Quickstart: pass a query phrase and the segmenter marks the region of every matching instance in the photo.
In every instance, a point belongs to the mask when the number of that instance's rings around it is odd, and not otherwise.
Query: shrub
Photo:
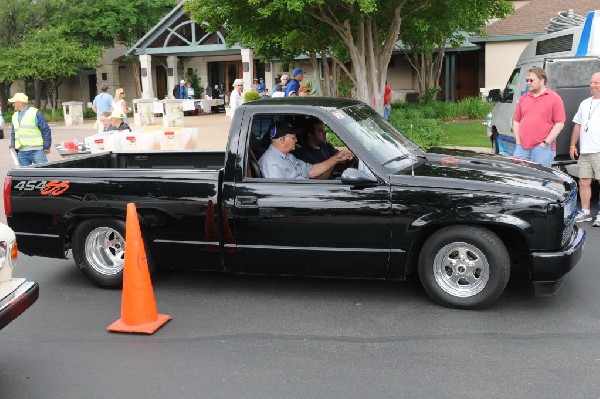
[[[245,92],[243,96],[244,102],[248,102],[255,101],[260,99],[260,95],[258,92],[252,91],[248,91],[250,92]]]
[[[435,119],[426,119],[422,118],[412,119],[401,119],[392,114],[390,117],[390,122],[399,130],[417,144],[422,147],[427,148],[442,144],[444,134],[439,121]]]

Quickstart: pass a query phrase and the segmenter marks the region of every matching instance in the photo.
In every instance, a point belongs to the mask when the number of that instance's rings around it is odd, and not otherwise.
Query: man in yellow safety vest
[[[49,126],[42,113],[35,108],[28,105],[28,97],[23,93],[17,93],[7,101],[14,103],[15,112],[12,117],[11,140],[9,148],[16,150],[18,162],[20,166],[25,166],[47,162],[46,154],[50,154],[51,144],[51,131]]]

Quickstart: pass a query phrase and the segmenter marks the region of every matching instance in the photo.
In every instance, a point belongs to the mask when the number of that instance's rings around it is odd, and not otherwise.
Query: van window
[[[509,79],[503,93],[502,100],[503,103],[512,103],[513,101],[514,90],[516,89],[519,79],[521,68],[516,68]]]
[[[536,46],[536,55],[542,55],[559,52],[566,52],[572,50],[574,34],[568,34],[568,35],[560,36],[544,40],[538,42]]]

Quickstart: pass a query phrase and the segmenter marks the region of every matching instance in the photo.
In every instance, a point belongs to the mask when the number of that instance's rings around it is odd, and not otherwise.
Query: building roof
[[[486,28],[488,36],[514,36],[543,33],[551,18],[555,17],[559,12],[573,9],[574,13],[586,17],[588,12],[596,9],[600,9],[600,2],[597,0],[530,0],[528,3],[519,8],[512,14],[491,24]]]

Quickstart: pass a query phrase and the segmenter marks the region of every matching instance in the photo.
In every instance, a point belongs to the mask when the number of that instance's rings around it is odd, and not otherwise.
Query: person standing
[[[180,80],[180,84],[174,87],[174,88],[172,92],[174,98],[177,99],[186,99],[187,97],[186,86],[185,88],[186,81],[184,80]]]
[[[233,85],[233,89],[230,96],[230,102],[229,100],[231,111],[231,117],[233,118],[235,112],[239,106],[243,104],[243,79],[235,79]]]
[[[52,140],[50,128],[46,120],[41,111],[28,105],[28,97],[23,93],[16,93],[13,97],[8,100],[10,103],[14,103],[15,112],[12,117],[11,138],[9,148],[14,149],[17,153],[17,158],[20,166],[27,166],[33,164],[38,164],[47,162],[46,155],[50,153]]]
[[[113,101],[113,97],[107,92],[109,88],[108,84],[102,84],[101,88],[101,92],[94,98],[92,106],[92,110],[97,114],[97,122],[98,132],[101,132],[103,130],[103,126],[100,120],[102,113],[106,112],[110,113]]]
[[[547,78],[545,71],[541,68],[536,67],[528,70],[526,81],[529,91],[522,96],[518,101],[513,118],[513,130],[516,142],[516,146],[513,156],[517,158],[528,160],[539,163],[544,166],[550,167],[554,159],[556,152],[555,140],[564,126],[566,114],[563,102],[558,94],[546,86]]]
[[[600,72],[596,72],[591,76],[590,83],[590,91],[592,96],[582,101],[573,119],[575,124],[572,133],[570,145],[570,158],[574,160],[579,155],[578,163],[579,191],[582,210],[578,212],[574,222],[587,222],[592,220],[590,206],[592,191],[591,187],[592,179],[600,179],[600,109],[598,109],[600,102]],[[600,227],[600,211],[593,222],[593,227]],[[577,142],[581,146],[577,149]]]
[[[193,87],[192,86],[191,82],[188,82],[187,85],[186,91],[187,99],[191,99],[191,100],[195,99],[195,91]]]
[[[384,101],[384,111],[383,116],[385,120],[389,120],[389,118],[391,111],[391,101],[392,89],[388,86],[387,82],[386,82],[384,90],[383,103]]]
[[[273,91],[273,97],[284,97],[285,95],[284,91],[286,86],[289,81],[289,75],[285,74],[280,77],[280,83],[274,86]],[[276,95],[275,93],[282,93]]]
[[[125,94],[124,89],[118,88],[115,92],[115,97],[112,104],[110,111],[117,111],[121,112],[123,116],[123,120],[126,124],[128,123],[127,114],[128,108],[127,110],[127,105],[125,99]]]
[[[259,80],[258,89],[258,93],[262,93],[261,94],[265,91],[266,87],[266,85],[264,81],[264,78],[260,77]]]
[[[295,92],[297,96],[299,92],[300,87],[300,83],[304,78],[305,71],[300,68],[296,68],[292,73],[293,79],[288,83],[287,84],[285,88],[285,97],[289,97],[291,92]]]

